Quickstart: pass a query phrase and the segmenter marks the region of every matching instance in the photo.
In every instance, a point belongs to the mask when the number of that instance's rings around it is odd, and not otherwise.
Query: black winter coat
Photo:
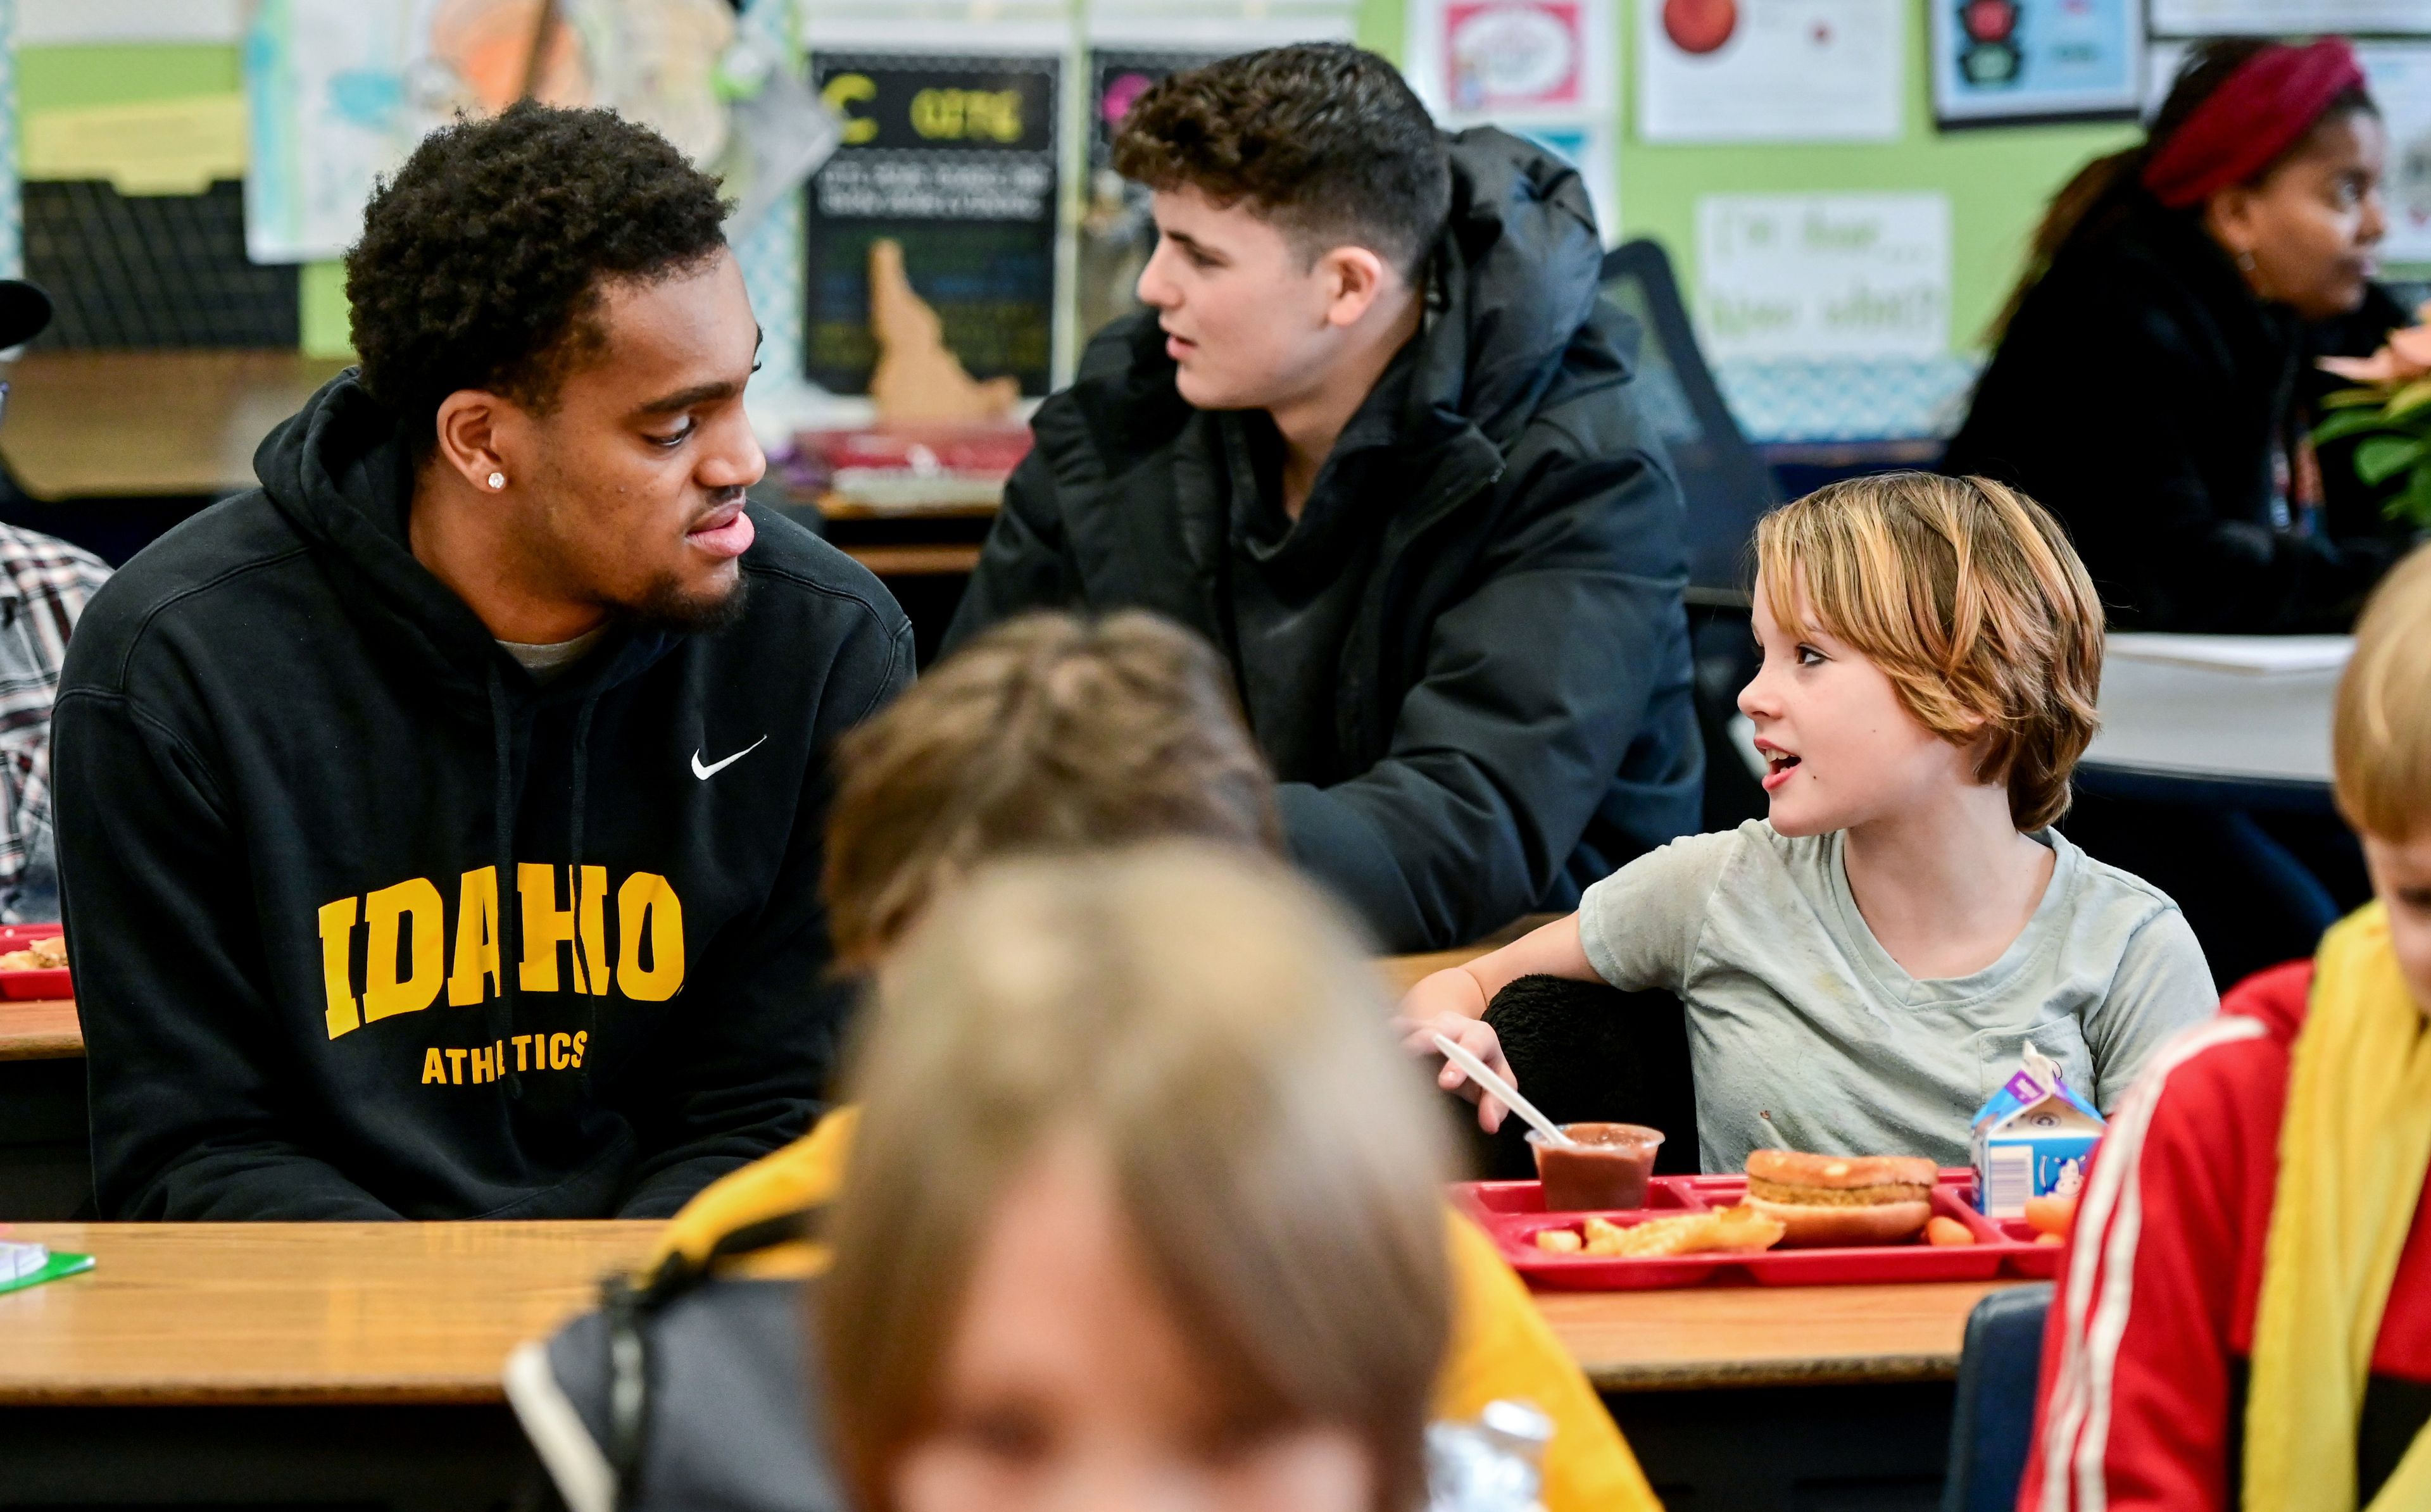
[[[1978,386],[1968,419],[1943,458],[1945,473],[1985,474],[2024,490],[2066,523],[2118,628],[2193,632],[2290,632],[2344,629],[2394,550],[2337,448],[2322,458],[2329,507],[2291,518],[2284,487],[2317,382],[2312,358],[2328,351],[2369,350],[2402,314],[2384,293],[2336,333],[2308,330],[2290,309],[2256,299],[2227,257],[2194,220],[2138,192],[2115,223],[2065,250],[2024,301]]]
[[[1398,951],[1453,946],[1531,909],[1572,907],[1584,886],[1697,824],[1703,766],[1691,701],[1680,492],[1629,390],[1637,329],[1598,293],[1601,248],[1575,172],[1517,138],[1483,128],[1454,138],[1452,217],[1433,257],[1426,324],[1329,457],[1292,536],[1330,520],[1338,538],[1314,580],[1293,579],[1291,539],[1257,545],[1255,520],[1282,517],[1241,440],[1266,417],[1197,411],[1180,397],[1153,310],[1119,320],[1090,345],[1076,383],[1039,408],[1035,448],[1014,475],[947,644],[1031,607],[1148,608],[1206,635],[1232,661],[1259,739],[1283,783],[1282,808],[1294,858],[1356,906],[1383,944]],[[1272,623],[1333,642],[1285,646],[1283,659],[1319,657],[1314,696],[1281,713],[1242,656],[1240,573],[1269,574],[1249,587],[1287,607]]]

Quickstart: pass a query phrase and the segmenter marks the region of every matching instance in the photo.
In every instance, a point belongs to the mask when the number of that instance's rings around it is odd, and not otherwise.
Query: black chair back
[[[1957,1379],[1942,1512],[2009,1512],[2015,1505],[2032,1439],[2043,1334],[2054,1289],[2052,1283],[2035,1283],[1990,1292],[1973,1307],[1967,1324]]]
[[[1638,321],[1647,335],[1631,387],[1668,453],[1684,495],[1692,603],[1744,605],[1745,553],[1756,520],[1779,500],[1771,474],[1727,408],[1699,348],[1667,256],[1659,243],[1640,238],[1614,249],[1603,258],[1602,286],[1605,296]]]

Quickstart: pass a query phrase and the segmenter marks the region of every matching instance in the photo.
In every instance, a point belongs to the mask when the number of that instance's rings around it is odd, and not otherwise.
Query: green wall
[[[1694,293],[1695,201],[1703,193],[1904,189],[1938,190],[1951,197],[1953,229],[1953,346],[1971,350],[2014,276],[2026,237],[2044,201],[2081,161],[2133,139],[2128,125],[1979,128],[1944,135],[1934,130],[1928,105],[1924,1],[1913,5],[1902,140],[1889,144],[1698,147],[1644,144],[1636,140],[1629,89],[1629,57],[1637,0],[1618,0],[1622,126],[1618,145],[1621,229],[1627,236],[1652,236],[1666,244]],[[237,50],[226,45],[30,48],[18,58],[22,111],[233,91],[241,87]],[[305,268],[301,294],[304,344],[316,352],[344,352],[346,326],[341,271],[334,263]],[[1398,58],[1405,21],[1404,0],[1362,0],[1358,35],[1364,43]]]

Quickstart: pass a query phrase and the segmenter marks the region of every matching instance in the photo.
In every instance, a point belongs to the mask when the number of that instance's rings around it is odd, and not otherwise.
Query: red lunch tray
[[[1935,1213],[1963,1221],[1978,1238],[1974,1246],[1933,1247],[1922,1241],[1894,1246],[1823,1248],[1659,1257],[1596,1256],[1543,1251],[1533,1238],[1541,1229],[1579,1227],[1586,1216],[1600,1217],[1624,1227],[1653,1219],[1735,1205],[1745,1193],[1744,1176],[1653,1177],[1645,1209],[1596,1212],[1545,1212],[1537,1181],[1496,1181],[1455,1184],[1453,1200],[1483,1227],[1505,1260],[1534,1287],[1593,1290],[1661,1288],[1736,1284],[1786,1286],[1987,1280],[1998,1277],[2047,1278],[2054,1274],[2060,1248],[2035,1243],[2035,1232],[2021,1221],[1987,1219],[1972,1205],[1974,1174],[1965,1168],[1944,1168],[1931,1201]]]
[[[73,996],[71,971],[66,968],[48,970],[21,970],[0,971],[0,997],[11,1000],[64,999]],[[52,922],[0,926],[0,954],[25,949],[37,939],[59,936],[63,931],[63,924]]]

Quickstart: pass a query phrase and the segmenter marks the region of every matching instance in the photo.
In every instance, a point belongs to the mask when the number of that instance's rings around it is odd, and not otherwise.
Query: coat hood
[[[1462,131],[1450,141],[1452,184],[1451,209],[1430,273],[1431,314],[1416,390],[1436,407],[1455,410],[1500,444],[1508,445],[1559,370],[1563,355],[1597,313],[1603,250],[1587,192],[1576,170],[1535,144],[1492,126]]]

